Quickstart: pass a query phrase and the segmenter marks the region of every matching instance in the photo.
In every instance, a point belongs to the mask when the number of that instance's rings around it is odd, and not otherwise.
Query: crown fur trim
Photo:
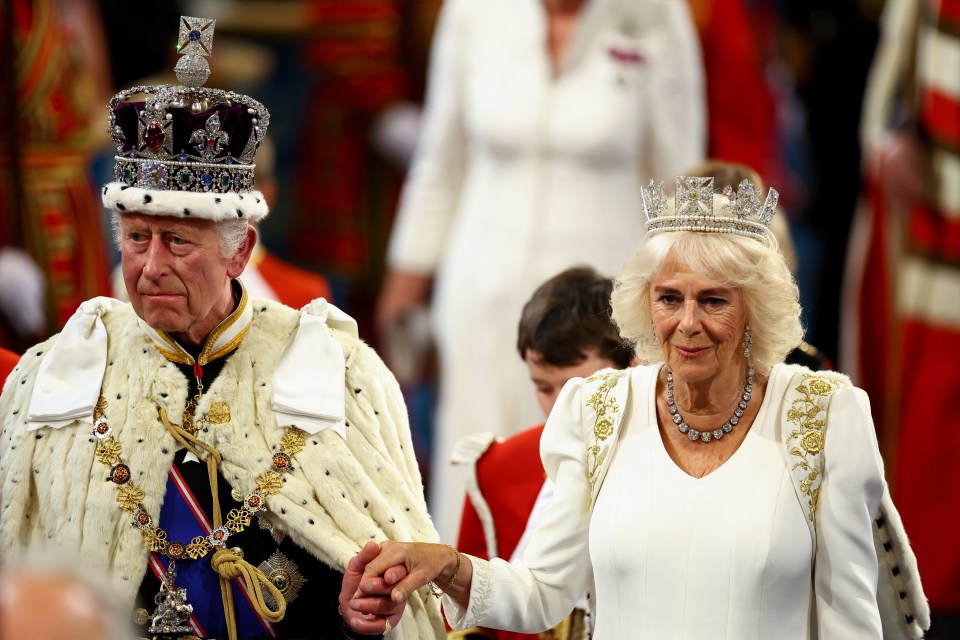
[[[161,216],[204,219],[216,222],[233,219],[244,219],[252,223],[258,222],[267,216],[269,208],[261,192],[253,190],[242,193],[203,193],[149,189],[129,186],[121,182],[112,182],[102,188],[102,204],[112,211],[140,213]]]

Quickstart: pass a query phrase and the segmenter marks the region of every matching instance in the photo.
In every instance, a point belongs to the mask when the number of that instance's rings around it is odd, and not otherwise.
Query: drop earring
[[[752,340],[752,333],[751,329],[749,325],[747,325],[744,333],[743,352],[745,359],[749,360],[751,354]]]

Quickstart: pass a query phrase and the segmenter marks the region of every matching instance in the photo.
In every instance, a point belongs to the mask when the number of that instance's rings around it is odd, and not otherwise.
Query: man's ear
[[[233,256],[229,260],[227,271],[230,278],[238,278],[245,268],[251,257],[258,238],[258,232],[252,225],[248,225],[246,231],[246,238]]]

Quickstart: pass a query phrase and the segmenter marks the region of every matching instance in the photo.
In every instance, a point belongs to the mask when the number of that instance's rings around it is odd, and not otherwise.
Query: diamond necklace
[[[690,427],[681,415],[675,401],[673,374],[671,370],[666,369],[667,389],[667,402],[672,421],[677,425],[680,432],[686,434],[690,441],[700,440],[705,443],[715,440],[719,440],[736,426],[742,417],[747,407],[751,397],[753,380],[753,367],[748,367],[744,389],[740,400],[731,417],[719,428],[713,430],[699,431]]]

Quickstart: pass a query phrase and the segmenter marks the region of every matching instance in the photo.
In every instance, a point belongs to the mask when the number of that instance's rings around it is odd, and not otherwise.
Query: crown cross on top
[[[189,55],[196,54],[207,56],[212,55],[212,43],[216,20],[210,19],[181,16],[177,48],[178,53],[182,55]]]
[[[210,75],[210,69],[205,57],[212,54],[213,42],[216,20],[181,16],[178,38],[177,51],[182,56],[175,65],[175,72],[179,81],[189,87],[202,87]]]
[[[641,202],[645,214],[648,235],[670,231],[692,231],[722,233],[732,233],[762,240],[766,238],[767,229],[776,211],[779,195],[772,187],[761,205],[760,193],[750,180],[743,180],[735,192],[729,185],[719,194],[715,194],[713,177],[689,177],[683,176],[676,179],[674,211],[670,213],[662,182],[656,183],[652,180],[647,188],[641,188]],[[715,212],[715,195],[722,195],[726,201],[721,204],[721,212]]]

